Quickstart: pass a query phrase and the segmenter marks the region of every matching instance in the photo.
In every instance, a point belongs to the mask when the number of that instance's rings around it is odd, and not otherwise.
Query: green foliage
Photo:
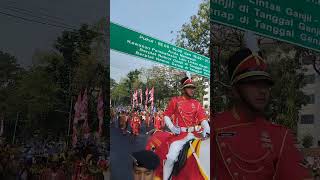
[[[8,98],[15,86],[18,79],[19,80],[20,79],[23,72],[23,70],[17,63],[17,61],[15,57],[7,53],[1,52],[0,50],[0,108],[3,113],[8,107],[9,100]]]
[[[155,105],[157,108],[164,109],[171,97],[181,95],[181,89],[180,80],[184,77],[184,73],[178,70],[176,70],[170,67],[160,66],[155,66],[148,69],[142,68],[139,70],[135,70],[128,73],[126,78],[122,79],[112,90],[111,95],[111,99],[114,105],[122,105],[127,106],[131,105],[130,98],[134,90],[141,89],[143,90],[143,96],[145,99],[145,91],[147,87],[149,90],[154,86],[154,91]],[[204,78],[195,75],[193,78],[197,87],[195,98],[201,101],[204,94]]]
[[[296,55],[294,57],[286,56],[282,56],[282,58],[270,62],[270,67],[273,77],[276,77],[275,81],[275,85],[272,89],[271,93],[272,97],[269,110],[270,116],[272,121],[276,122],[277,124],[281,124],[292,129],[296,129],[296,125],[298,121],[299,117],[299,111],[302,106],[306,104],[307,96],[303,93],[301,89],[305,86],[303,70],[299,59],[301,55],[299,51],[296,51]],[[282,55],[286,55],[283,52]]]
[[[83,25],[77,30],[63,32],[56,40],[54,47],[57,51],[42,52],[40,51],[35,52],[32,65],[29,69],[25,70],[19,67],[14,57],[8,54],[0,52],[0,100],[1,112],[5,112],[5,135],[11,138],[13,130],[13,125],[16,119],[17,112],[19,115],[19,119],[17,132],[17,136],[29,137],[36,129],[43,136],[50,134],[55,135],[66,135],[68,128],[69,112],[73,112],[73,106],[77,96],[81,90],[88,89],[88,113],[89,125],[93,130],[97,130],[98,123],[96,114],[97,98],[100,88],[106,94],[108,80],[105,56],[102,56],[101,49],[105,47],[105,42],[101,43],[103,33],[97,33],[100,27],[99,25],[92,28],[87,25]],[[71,105],[71,99],[73,99],[72,106]]]
[[[209,56],[210,31],[209,14],[209,0],[205,0],[200,4],[199,9],[197,15],[195,15],[190,18],[190,22],[184,24],[181,29],[182,30],[178,31],[178,35],[176,41],[176,45],[180,47],[185,48],[197,53],[207,56]]]

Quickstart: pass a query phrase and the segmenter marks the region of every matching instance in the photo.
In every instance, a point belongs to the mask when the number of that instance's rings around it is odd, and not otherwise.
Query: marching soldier
[[[248,49],[242,49],[234,54],[229,60],[228,69],[231,80],[231,88],[234,101],[234,105],[228,111],[215,115],[213,122],[214,130],[213,134],[214,138],[213,145],[211,145],[212,150],[211,161],[213,165],[212,172],[214,179],[221,180],[268,180],[272,179],[279,180],[301,180],[309,178],[309,173],[303,163],[303,158],[295,146],[294,137],[290,130],[282,126],[273,124],[266,119],[264,113],[270,97],[270,89],[274,83],[270,75],[267,71],[267,66],[264,60],[259,56],[254,54]]]
[[[182,90],[182,95],[177,97],[173,97],[168,104],[167,108],[163,114],[165,123],[172,133],[178,136],[169,140],[171,141],[167,143],[171,144],[170,145],[169,149],[163,169],[163,179],[167,180],[171,177],[173,165],[177,161],[179,153],[185,143],[186,143],[190,140],[195,138],[195,134],[199,132],[201,128],[199,125],[201,125],[203,129],[202,135],[204,138],[208,134],[210,134],[210,129],[207,117],[203,108],[200,102],[193,98],[194,94],[195,86],[191,78],[186,77],[181,80]]]

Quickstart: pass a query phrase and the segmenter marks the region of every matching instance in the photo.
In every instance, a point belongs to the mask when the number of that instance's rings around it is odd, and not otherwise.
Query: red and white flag
[[[103,97],[102,90],[100,90],[98,98],[97,109],[97,113],[99,121],[99,125],[98,134],[100,137],[102,134],[103,121],[104,113],[104,106]]]
[[[154,104],[154,88],[153,86],[149,93],[150,98],[149,101],[150,103],[151,101],[151,110],[153,110]]]
[[[76,129],[78,122],[79,118],[80,120],[80,115],[82,100],[82,98],[81,91],[78,96],[77,100],[74,106],[74,111],[75,111],[73,123],[73,130],[72,141],[72,145],[75,146],[77,142],[77,127]]]
[[[142,89],[139,89],[140,95],[140,104],[143,105],[143,98]]]
[[[84,134],[85,138],[88,138],[90,130],[89,128],[88,121],[88,102],[87,89],[86,89],[83,95],[82,99],[81,118],[85,119],[84,120],[83,128],[84,130]]]
[[[131,103],[133,109],[134,107],[134,96],[133,98],[134,95],[132,93],[131,98]]]
[[[138,94],[137,90],[135,90],[134,95],[134,104],[138,104]]]
[[[145,98],[146,96],[145,101],[145,109],[147,112],[148,107],[147,103],[148,105],[148,98],[149,92],[148,87],[145,92]]]

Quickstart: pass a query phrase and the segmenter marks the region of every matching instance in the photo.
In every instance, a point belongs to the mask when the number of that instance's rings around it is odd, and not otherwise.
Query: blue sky
[[[127,0],[111,0],[110,5],[110,19],[111,21],[156,38],[170,43],[174,43],[177,33],[181,28],[183,24],[189,21],[191,16],[197,14],[199,4],[203,1],[199,0]],[[122,54],[118,52],[111,51],[110,60],[111,77],[118,81],[130,71],[142,67],[149,67],[155,64],[154,63],[146,60],[127,55]],[[131,64],[128,63],[130,59]],[[135,61],[132,63],[133,58]]]
[[[44,22],[57,23],[51,20],[53,16],[55,20],[76,28],[80,27],[81,23],[94,24],[100,20],[107,17],[108,4],[107,1],[95,0],[23,0],[0,0],[0,11],[4,13],[10,14],[17,16]],[[1,24],[0,33],[0,50],[9,53],[17,58],[19,64],[25,67],[32,65],[32,57],[35,51],[39,50],[42,51],[49,51],[53,49],[53,45],[58,36],[60,36],[63,30],[67,30],[69,29],[55,27],[28,21],[1,14],[0,15],[0,26]],[[11,11],[7,6],[23,9],[19,14],[17,11]],[[52,17],[49,20],[39,19],[39,17],[46,17],[48,16]],[[33,16],[31,16],[24,14],[26,11],[30,13],[31,12]]]

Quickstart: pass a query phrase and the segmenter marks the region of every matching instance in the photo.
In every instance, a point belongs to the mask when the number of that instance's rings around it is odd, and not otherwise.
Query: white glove
[[[207,120],[205,120],[201,122],[201,125],[203,128],[202,136],[205,137],[208,135],[206,134],[210,134],[210,128],[209,124]]]
[[[174,126],[171,120],[168,116],[164,116],[164,120],[166,125],[170,130],[172,132],[175,134],[180,134],[181,131],[179,127]]]

